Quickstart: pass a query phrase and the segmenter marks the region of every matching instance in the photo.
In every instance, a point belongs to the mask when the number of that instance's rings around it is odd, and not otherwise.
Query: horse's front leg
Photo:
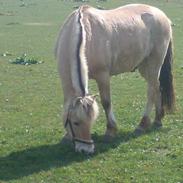
[[[107,121],[107,126],[105,134],[105,138],[104,139],[105,141],[109,141],[116,135],[117,131],[117,127],[115,118],[113,113],[111,101],[110,90],[110,77],[108,73],[100,73],[96,80],[97,82],[100,94],[101,100],[102,105],[104,109]]]

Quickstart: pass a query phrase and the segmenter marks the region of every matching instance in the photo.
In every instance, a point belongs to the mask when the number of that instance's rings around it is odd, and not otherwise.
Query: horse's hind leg
[[[155,107],[155,114],[154,125],[153,123],[154,127],[158,128],[162,126],[162,124],[161,120],[164,116],[164,110],[162,106],[161,94],[160,90],[160,88],[158,92],[156,92]]]
[[[156,114],[155,117],[155,124],[156,124],[160,126],[161,124],[162,113],[161,102],[161,95],[159,87],[160,86],[159,77],[159,72],[162,64],[160,59],[149,58],[148,60],[144,61],[140,67],[139,66],[139,71],[142,76],[144,77],[147,82],[148,87],[147,92],[147,101],[145,109],[144,114],[140,123],[138,127],[135,132],[138,134],[143,132],[149,128],[151,123],[150,122],[150,114],[152,110],[154,103],[155,105]],[[159,63],[158,61],[159,59]]]
[[[150,82],[146,85],[148,85],[147,88],[148,88],[147,91],[147,101],[144,113],[140,123],[136,129],[135,132],[138,136],[140,134],[149,128],[151,124],[150,118],[150,114],[152,110],[154,102],[154,89],[153,84],[152,86]]]
[[[98,86],[100,94],[102,106],[103,106],[107,120],[107,128],[105,134],[105,141],[109,141],[116,135],[117,129],[116,121],[113,113],[112,108],[110,92],[110,77],[108,73],[100,73],[98,77],[96,79]]]

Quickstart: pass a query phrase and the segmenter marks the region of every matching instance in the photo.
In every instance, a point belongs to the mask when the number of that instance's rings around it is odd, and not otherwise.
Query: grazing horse
[[[94,96],[89,93],[88,88],[88,79],[92,79],[96,80],[99,89],[101,100],[107,119],[107,126],[104,139],[109,140],[116,135],[117,129],[116,121],[112,109],[110,91],[110,76],[133,71],[137,69],[147,82],[147,103],[140,123],[135,131],[138,135],[147,130],[150,126],[150,113],[155,105],[155,116],[153,125],[160,128],[162,125],[161,121],[164,116],[165,112],[169,112],[173,111],[175,102],[172,71],[172,35],[171,22],[162,11],[152,6],[141,4],[131,4],[111,10],[101,10],[85,5],[74,11],[67,19],[62,28],[58,37],[55,49],[55,54],[58,61],[58,66],[61,79],[64,96],[64,112],[63,119],[65,128],[67,132],[63,138],[63,142],[69,140],[74,142],[76,151],[90,153],[94,153],[94,144],[91,138],[91,127],[98,115],[98,107]]]

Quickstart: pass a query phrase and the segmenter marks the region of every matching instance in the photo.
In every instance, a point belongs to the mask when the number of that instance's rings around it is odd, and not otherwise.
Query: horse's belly
[[[145,58],[145,54],[141,53],[143,54],[138,53],[140,54],[134,54],[132,51],[130,55],[125,55],[127,56],[123,55],[118,57],[117,60],[115,57],[112,61],[110,73],[111,75],[115,75],[121,73],[127,72],[131,72],[135,70],[140,64],[144,59]]]
[[[115,75],[126,72],[130,72],[134,71],[137,67],[137,65],[141,62],[139,61],[135,64],[131,65],[133,64],[127,64],[127,61],[126,64],[122,61],[117,63],[116,63],[112,65],[110,72],[111,75]]]
[[[116,47],[117,46],[113,47],[116,49],[112,49],[113,57],[112,55],[111,66],[111,73],[112,75],[117,74],[124,72],[130,72],[135,70],[146,57],[150,54],[152,47],[152,43],[150,43],[149,38],[149,36],[143,37],[145,39],[143,40],[141,39],[133,41],[125,40],[126,41],[122,40],[121,42],[125,42],[126,44],[121,45]],[[136,37],[138,37],[137,35]]]

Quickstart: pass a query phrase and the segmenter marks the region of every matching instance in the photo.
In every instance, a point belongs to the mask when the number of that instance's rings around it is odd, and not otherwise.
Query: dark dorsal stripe
[[[83,96],[85,96],[86,92],[85,93],[85,88],[82,80],[81,65],[80,50],[80,49],[82,42],[82,27],[80,22],[81,16],[80,9],[79,11],[78,21],[79,27],[79,37],[77,45],[76,55],[77,61],[77,69],[79,80],[79,85],[81,89],[82,95]]]

